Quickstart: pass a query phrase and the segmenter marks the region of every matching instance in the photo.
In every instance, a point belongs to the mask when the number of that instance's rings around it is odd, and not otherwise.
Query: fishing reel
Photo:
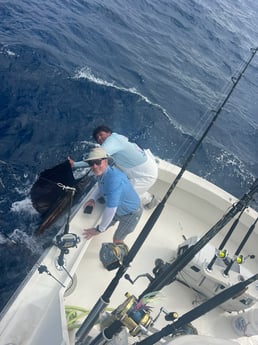
[[[127,293],[126,294],[127,299],[116,309],[112,313],[116,320],[120,320],[122,323],[129,331],[132,336],[136,336],[143,332],[146,332],[147,328],[152,324],[152,319],[150,315],[150,307],[140,301],[137,301],[136,297]]]
[[[155,261],[155,265],[152,272],[155,276],[155,278],[159,277],[171,264],[167,262],[164,262],[162,259],[158,258]],[[175,279],[170,279],[172,280],[168,280],[166,284],[167,285],[171,284],[174,280]]]
[[[150,283],[156,279],[170,264],[171,263],[164,262],[162,259],[158,258],[155,261],[155,265],[152,271],[153,275],[154,273],[154,278],[151,274],[147,273],[138,275],[133,281],[129,275],[130,274],[125,274],[124,278],[128,280],[132,285],[140,278],[142,277],[146,277],[150,282]],[[172,279],[168,281],[166,285],[167,285],[171,284],[174,280],[175,279]]]
[[[124,243],[120,243],[116,244],[112,243],[102,243],[101,250],[100,248],[99,256],[100,260],[105,268],[109,271],[113,270],[121,266],[122,266],[124,258],[125,258],[129,251],[128,246]]]
[[[73,233],[66,233],[68,234],[57,235],[55,241],[55,245],[66,254],[70,253],[69,252],[69,248],[73,248],[78,246],[77,245],[80,241],[80,237]]]
[[[65,234],[57,235],[54,244],[60,249],[60,253],[56,260],[56,267],[58,270],[62,270],[64,268],[65,262],[64,255],[65,255],[69,253],[69,249],[72,248],[77,247],[77,245],[80,241],[80,237],[73,233],[67,233]]]
[[[135,296],[128,293],[125,293],[126,300],[119,306],[107,317],[103,321],[101,326],[103,330],[104,329],[110,326],[115,320],[119,320],[129,331],[130,335],[134,337],[145,333],[146,335],[148,329],[153,328],[154,324],[162,314],[165,314],[165,320],[173,322],[178,319],[178,312],[168,312],[162,307],[157,315],[154,320],[150,315],[152,308],[148,304],[152,299],[156,297],[156,293],[153,293],[148,296],[143,297],[141,300],[137,300]]]
[[[169,312],[163,307],[161,307],[159,312],[158,314],[153,321],[154,324],[163,312],[164,315],[165,313],[165,317],[164,317],[166,321],[172,321],[172,322],[178,319],[179,316],[177,312]]]

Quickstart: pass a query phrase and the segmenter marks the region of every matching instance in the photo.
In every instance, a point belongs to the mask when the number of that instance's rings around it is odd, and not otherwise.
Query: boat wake
[[[74,79],[86,79],[96,84],[105,86],[117,89],[118,90],[129,93],[139,96],[140,100],[144,102],[161,111],[162,113],[169,122],[169,124],[174,126],[177,129],[183,132],[184,133],[183,127],[175,120],[175,116],[173,116],[169,115],[165,108],[164,108],[160,105],[156,103],[154,103],[147,97],[141,94],[135,87],[131,88],[126,88],[119,86],[116,85],[115,82],[109,82],[100,78],[96,77],[89,67],[84,67],[82,68],[77,70],[75,74]]]

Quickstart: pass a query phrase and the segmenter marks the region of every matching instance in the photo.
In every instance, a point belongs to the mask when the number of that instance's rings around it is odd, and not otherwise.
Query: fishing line
[[[238,76],[232,78],[233,82],[233,84],[230,89],[228,94],[226,96],[222,103],[218,107],[218,108],[204,132],[201,137],[193,148],[191,152],[187,157],[183,165],[182,166],[180,171],[168,191],[167,195],[167,199],[168,197],[174,189],[181,178],[187,167],[196,153],[204,139],[205,138],[217,119],[224,106],[227,102],[230,97],[236,86],[240,80],[243,74],[251,62],[255,55],[258,50],[258,46],[257,48],[252,48],[251,50],[251,54],[249,58],[243,65],[243,66],[242,70],[237,73]]]
[[[193,133],[190,139],[188,138],[185,139],[176,152],[174,156],[174,160],[177,161],[180,156],[185,156],[190,149],[194,140],[198,140],[203,132],[203,131],[211,121],[214,115],[218,114],[222,111],[225,104],[226,104],[234,89],[243,75],[243,74],[258,50],[258,46],[257,48],[250,48],[251,56],[247,57],[241,61],[235,73],[231,78],[231,83],[227,83],[224,88],[221,96],[218,101],[214,101],[214,104],[218,104],[212,110],[207,110],[204,114],[199,120],[194,128]],[[219,101],[219,106],[218,103]]]
[[[80,344],[85,339],[96,322],[99,315],[109,303],[111,297],[121,278],[138,252],[146,238],[152,229],[163,209],[167,200],[170,196],[181,178],[189,163],[194,156],[201,143],[204,139],[217,118],[220,112],[223,108],[241,77],[253,58],[258,49],[258,47],[252,51],[251,56],[245,63],[242,71],[238,72],[238,77],[235,79],[232,87],[222,103],[219,107],[205,131],[193,149],[191,153],[187,158],[180,171],[170,186],[166,194],[148,219],[142,230],[125,258],[122,266],[117,270],[116,275],[112,280],[87,317],[79,329],[76,334],[76,345]],[[202,239],[198,241],[196,245],[192,246],[188,256],[186,256],[185,261],[192,255],[198,252],[204,244],[207,239],[213,236],[233,217],[242,209],[242,204],[248,202],[250,198],[256,191],[258,185],[258,181],[255,181],[253,186],[249,193],[245,194],[241,200],[234,206],[232,206],[231,210],[213,227],[209,231]],[[158,290],[164,286],[164,281],[167,281],[168,278],[172,276],[171,271],[164,270],[157,281],[150,283],[149,287],[142,293],[139,299],[147,293]],[[180,259],[176,259],[174,263],[174,272],[178,273],[183,265]]]

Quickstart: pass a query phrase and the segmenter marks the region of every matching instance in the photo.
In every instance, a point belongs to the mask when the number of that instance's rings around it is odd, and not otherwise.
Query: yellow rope
[[[81,307],[73,306],[65,306],[65,310],[67,323],[68,330],[71,330],[75,328],[77,328],[81,325],[78,322],[78,320],[88,315],[89,312],[90,311]]]
[[[85,317],[89,314],[89,310],[81,307],[75,306],[65,306],[65,310],[67,323],[68,330],[71,330],[77,328],[82,324],[77,322],[79,321],[78,320]],[[112,311],[114,309],[109,308],[105,309],[108,311]]]

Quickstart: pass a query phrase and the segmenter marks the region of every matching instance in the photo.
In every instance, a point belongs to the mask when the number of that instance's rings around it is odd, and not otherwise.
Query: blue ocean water
[[[139,1],[129,0],[47,0],[40,2],[33,0],[6,0],[0,2],[0,78],[1,82],[0,101],[0,216],[0,275],[0,310],[4,306],[16,288],[43,251],[45,238],[34,237],[35,228],[39,221],[39,214],[32,208],[29,196],[31,186],[41,171],[65,160],[67,155],[80,160],[90,147],[92,129],[104,122],[115,131],[124,134],[144,147],[149,147],[154,154],[181,166],[193,146],[203,133],[214,113],[225,98],[232,84],[231,79],[250,55],[250,49],[258,46],[258,3],[251,0],[216,0],[212,1],[198,0],[143,0]],[[188,168],[193,172],[205,178],[238,197],[247,191],[258,174],[258,56],[255,56]],[[258,207],[255,200],[253,206]]]

